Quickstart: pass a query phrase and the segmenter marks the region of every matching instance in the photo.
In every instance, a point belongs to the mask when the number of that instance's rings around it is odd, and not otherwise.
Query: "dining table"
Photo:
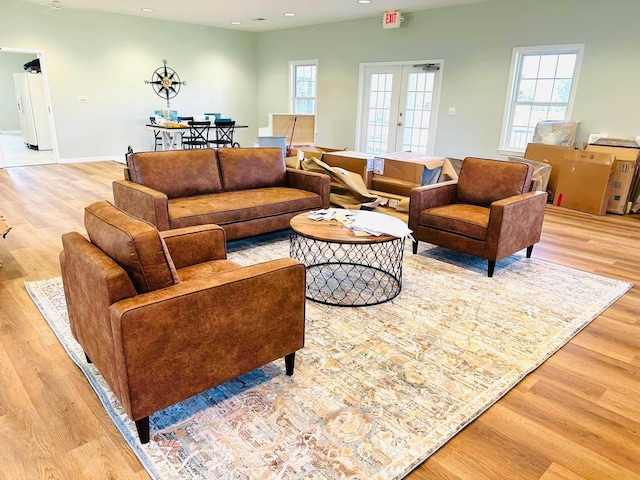
[[[181,142],[177,141],[182,139],[182,135],[190,130],[189,124],[183,123],[171,123],[165,124],[149,123],[145,126],[155,132],[160,132],[162,140],[162,150],[175,150],[182,147]],[[247,125],[235,125],[235,129],[246,129],[250,127]],[[215,125],[213,122],[211,126],[215,130]]]

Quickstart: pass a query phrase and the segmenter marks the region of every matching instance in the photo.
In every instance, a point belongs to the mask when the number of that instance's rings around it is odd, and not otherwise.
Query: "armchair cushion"
[[[286,166],[280,148],[260,148],[248,149],[222,148],[217,151],[223,179],[224,179],[224,191],[250,190],[266,187],[285,187],[287,182],[286,175]],[[249,156],[251,161],[246,161]]]
[[[177,272],[164,241],[155,227],[148,223],[129,216],[107,201],[97,201],[85,208],[84,220],[87,233],[92,243],[114,260],[130,277],[138,293],[143,293],[152,291],[179,283],[179,278]]]
[[[483,206],[487,207],[495,201],[525,192],[530,190],[532,170],[528,165],[523,163],[484,159],[469,157],[464,160],[462,165],[457,186],[456,198],[457,202]],[[491,172],[486,171],[490,162]]]
[[[485,240],[487,233],[487,228],[489,221],[490,208],[475,205],[463,204],[452,204],[426,210],[420,213],[420,224],[425,225],[429,225],[434,228],[459,234],[480,240]]]

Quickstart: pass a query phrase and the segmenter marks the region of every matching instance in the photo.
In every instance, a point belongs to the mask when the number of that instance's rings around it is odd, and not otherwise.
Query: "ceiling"
[[[405,13],[450,6],[483,2],[488,0],[373,0],[368,4],[361,4],[354,0],[159,0],[22,0],[41,6],[43,14],[64,15],[65,10],[85,10],[100,11],[197,24],[243,31],[261,32],[365,18],[379,17],[382,22],[383,12],[396,10]],[[142,12],[141,8],[153,8],[154,12]],[[295,13],[295,16],[285,16],[284,13]],[[237,26],[230,22],[241,22]]]

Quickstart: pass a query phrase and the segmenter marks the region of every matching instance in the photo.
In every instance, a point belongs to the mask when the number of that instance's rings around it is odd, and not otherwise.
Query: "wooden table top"
[[[305,212],[297,215],[290,220],[290,226],[293,231],[302,236],[322,241],[341,243],[366,244],[381,243],[396,239],[394,236],[385,234],[378,236],[369,235],[365,236],[356,236],[354,232],[345,227],[336,220],[313,220],[308,217],[309,213]]]

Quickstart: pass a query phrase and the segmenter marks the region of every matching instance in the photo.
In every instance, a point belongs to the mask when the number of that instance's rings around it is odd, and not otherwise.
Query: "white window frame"
[[[507,91],[500,142],[498,153],[502,155],[522,156],[524,150],[517,150],[510,148],[507,144],[511,127],[517,95],[516,89],[522,66],[522,62],[525,55],[536,55],[553,54],[576,53],[576,61],[570,94],[565,113],[564,121],[571,119],[580,72],[584,48],[584,44],[566,44],[564,45],[552,45],[540,46],[518,47],[513,48],[509,78],[509,87]]]
[[[300,97],[298,98],[310,99],[314,99],[315,110],[312,114],[317,115],[318,101],[317,97],[318,91],[318,59],[312,59],[310,60],[298,60],[289,62],[289,96],[290,100],[289,105],[289,112],[293,114],[302,112],[296,112],[295,109],[296,93],[296,68],[302,66],[316,66],[316,76],[315,80],[316,86],[316,97]]]

